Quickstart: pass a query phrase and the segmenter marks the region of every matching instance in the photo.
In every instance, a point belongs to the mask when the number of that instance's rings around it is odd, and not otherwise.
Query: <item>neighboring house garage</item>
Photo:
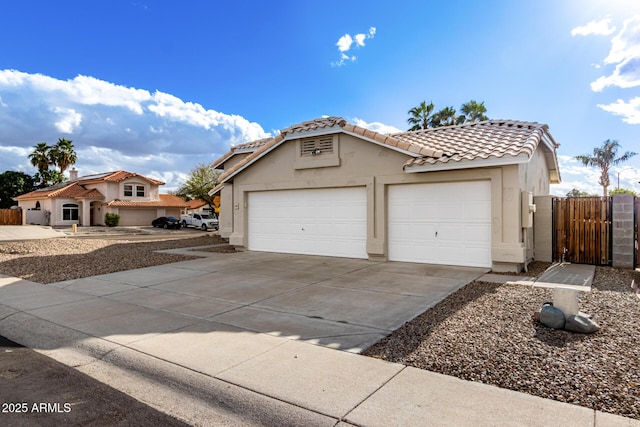
[[[244,144],[221,157],[213,166],[225,170],[213,192],[221,195],[220,233],[239,249],[439,264],[488,267],[498,270],[520,270],[535,257],[529,196],[549,195],[549,185],[560,181],[555,144],[546,125],[528,122],[490,121],[389,135],[384,135],[350,124],[338,117],[329,117],[299,124],[284,130],[277,137]]]

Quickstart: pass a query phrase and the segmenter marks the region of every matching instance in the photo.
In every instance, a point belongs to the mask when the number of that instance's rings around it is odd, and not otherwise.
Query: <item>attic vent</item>
[[[322,136],[324,137],[309,138],[301,140],[300,147],[300,156],[310,156],[333,152],[333,136]]]

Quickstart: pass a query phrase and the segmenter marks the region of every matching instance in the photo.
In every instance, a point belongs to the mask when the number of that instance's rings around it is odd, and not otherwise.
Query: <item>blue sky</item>
[[[25,0],[0,5],[0,24],[6,37],[0,38],[0,171],[17,170],[34,173],[26,158],[37,141],[55,142],[60,136],[74,141],[79,158],[76,165],[81,175],[119,169],[134,171],[167,181],[166,189],[175,189],[197,163],[213,161],[232,145],[263,137],[296,123],[326,115],[338,115],[355,124],[386,132],[407,129],[407,111],[424,100],[433,102],[437,109],[447,106],[457,107],[472,99],[485,102],[490,118],[545,122],[560,146],[562,183],[551,190],[561,196],[574,187],[598,194],[597,171],[582,167],[571,157],[589,152],[608,138],[619,140],[623,150],[640,151],[640,1],[630,0],[447,1],[342,2],[264,1],[71,1],[57,2]],[[621,186],[640,191],[640,155],[615,170],[611,180],[615,188],[619,171]]]

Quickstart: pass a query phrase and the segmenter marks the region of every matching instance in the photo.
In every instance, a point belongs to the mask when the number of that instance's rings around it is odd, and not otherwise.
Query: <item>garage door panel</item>
[[[249,193],[248,226],[248,246],[249,250],[317,255],[339,256],[357,258],[367,258],[366,245],[366,192],[364,187],[303,190],[287,190]]]
[[[489,180],[467,182],[395,185],[388,188],[388,254],[390,260],[442,264],[491,267],[491,189]]]

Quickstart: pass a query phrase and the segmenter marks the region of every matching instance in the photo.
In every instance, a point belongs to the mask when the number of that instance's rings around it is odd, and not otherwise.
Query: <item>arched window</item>
[[[65,221],[72,221],[70,220],[76,221],[78,220],[79,208],[80,207],[76,204],[68,203],[67,204],[63,204],[63,218],[61,218]]]

